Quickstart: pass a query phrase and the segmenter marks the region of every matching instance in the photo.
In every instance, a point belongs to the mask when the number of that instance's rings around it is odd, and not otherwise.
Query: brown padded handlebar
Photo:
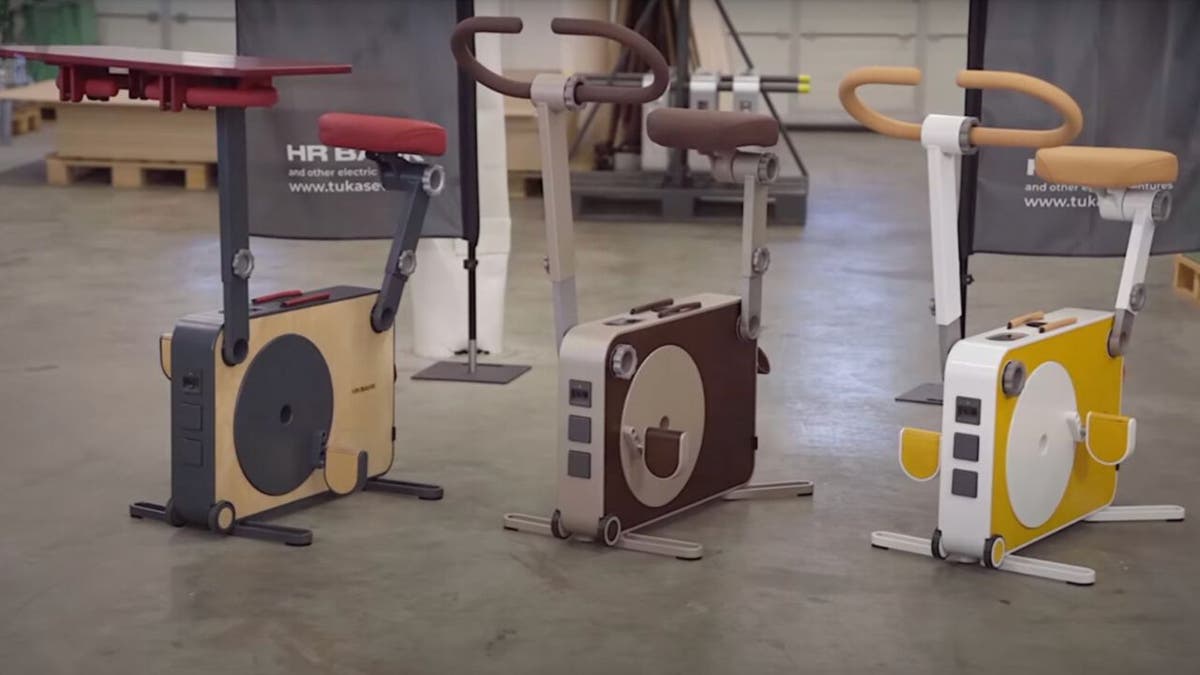
[[[586,19],[556,18],[551,21],[551,29],[555,34],[604,37],[615,41],[630,49],[648,66],[653,75],[653,80],[649,85],[638,87],[585,84],[578,85],[574,91],[577,102],[599,102],[640,105],[658,98],[665,90],[669,81],[669,70],[664,57],[651,43],[638,33],[624,26],[608,22]]]
[[[522,32],[523,22],[517,17],[492,17],[478,16],[465,19],[456,25],[451,38],[451,51],[459,66],[471,77],[488,88],[511,97],[528,99],[531,95],[531,83],[503,77],[487,68],[477,61],[471,51],[471,43],[475,34],[481,32],[514,34]]]
[[[1063,118],[1063,123],[1054,129],[1044,130],[977,127],[971,128],[969,140],[975,146],[1046,147],[1068,144],[1081,132],[1083,124],[1082,113],[1077,103],[1063,90],[1038,78],[1015,72],[976,70],[961,70],[955,81],[962,88],[981,89],[1002,89],[1028,94],[1052,106]],[[883,67],[873,66],[855,69],[845,76],[839,85],[839,99],[847,112],[865,126],[881,134],[911,140],[920,140],[921,125],[894,119],[869,108],[857,95],[857,88],[866,84],[916,85],[922,80],[919,69],[908,67]]]
[[[648,40],[629,28],[608,22],[584,19],[556,18],[551,21],[551,29],[555,34],[603,37],[620,43],[641,58],[649,67],[655,78],[649,85],[637,87],[585,84],[577,85],[574,92],[576,101],[627,104],[642,104],[660,97],[669,83],[669,71],[664,57]],[[531,97],[531,83],[503,77],[479,63],[471,53],[470,44],[475,34],[482,32],[516,34],[523,30],[523,21],[514,17],[471,17],[460,22],[455,28],[451,38],[451,50],[460,67],[474,79],[488,88],[508,96],[527,99]]]

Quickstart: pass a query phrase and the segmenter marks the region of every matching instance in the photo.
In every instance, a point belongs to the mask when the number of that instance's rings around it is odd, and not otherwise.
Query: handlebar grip
[[[531,95],[531,83],[506,78],[484,66],[473,55],[470,46],[475,34],[480,32],[513,34],[520,33],[524,27],[521,19],[514,17],[494,17],[479,16],[468,18],[458,23],[451,36],[451,51],[460,68],[467,72],[472,78],[492,90],[511,97],[529,99]]]
[[[915,85],[921,82],[922,75],[919,69],[911,67],[893,67],[869,66],[855,69],[846,75],[839,84],[838,91],[839,100],[848,114],[868,128],[878,133],[907,140],[919,140],[921,135],[921,125],[892,118],[882,114],[866,105],[859,97],[856,91],[858,87],[868,84]]]
[[[660,97],[669,84],[669,70],[664,57],[652,44],[641,35],[625,26],[603,21],[560,17],[552,20],[550,29],[557,34],[602,37],[618,42],[629,49],[646,63],[653,74],[653,81],[647,86],[631,87],[589,84],[578,84],[574,92],[576,100],[581,103],[597,102],[640,105]]]
[[[975,127],[970,131],[970,142],[977,146],[998,146],[1040,148],[1068,144],[1083,130],[1083,120],[1081,108],[1068,94],[1058,87],[1035,77],[1015,72],[976,70],[961,70],[956,77],[956,83],[963,88],[976,89],[1002,89],[1026,94],[1051,105],[1063,118],[1063,124],[1053,129],[1045,130]]]

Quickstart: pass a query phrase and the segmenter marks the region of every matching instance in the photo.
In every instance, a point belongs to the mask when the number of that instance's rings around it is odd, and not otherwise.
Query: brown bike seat
[[[704,153],[729,152],[743,146],[772,146],[778,142],[779,128],[773,117],[754,113],[676,108],[661,108],[653,111],[647,116],[647,132],[650,139],[662,146],[693,150]]]
[[[1178,162],[1175,155],[1164,151],[1140,149],[1074,146],[1060,146],[1040,149],[1036,152],[1035,167],[1037,175],[1050,182],[1101,188],[1125,188],[1145,183],[1167,183],[1176,180],[1178,173]]]

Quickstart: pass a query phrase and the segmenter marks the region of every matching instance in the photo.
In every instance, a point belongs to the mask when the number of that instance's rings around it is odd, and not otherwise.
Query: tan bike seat
[[[1040,149],[1036,152],[1035,167],[1037,175],[1050,182],[1098,188],[1125,188],[1145,183],[1167,183],[1176,180],[1178,173],[1178,162],[1175,155],[1166,151],[1139,149],[1075,146],[1060,146]]]

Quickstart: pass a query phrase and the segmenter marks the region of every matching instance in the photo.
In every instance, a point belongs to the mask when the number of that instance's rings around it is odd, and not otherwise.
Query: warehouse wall
[[[227,53],[236,51],[235,0],[95,0],[99,40],[105,44]]]
[[[962,109],[962,94],[953,83],[953,74],[965,64],[968,0],[723,0],[760,73],[769,74],[810,73],[814,89],[809,95],[778,97],[784,115],[788,122],[803,124],[850,123],[836,99],[836,86],[841,75],[855,66],[872,64],[917,66],[926,73],[924,85],[916,88],[879,88],[866,95],[872,103],[896,115],[916,120],[929,112],[956,112]],[[96,0],[99,36],[102,43],[222,52],[234,51],[234,0]],[[610,56],[604,41],[593,39],[563,39],[549,32],[549,20],[557,15],[604,19],[615,16],[618,0],[499,0],[502,13],[523,18],[527,27],[521,37],[502,40],[503,67],[510,72],[545,70],[594,71],[602,69]],[[739,71],[743,63],[709,0],[692,0],[696,21],[714,25],[695,26],[697,35],[725,34],[726,62]]]

